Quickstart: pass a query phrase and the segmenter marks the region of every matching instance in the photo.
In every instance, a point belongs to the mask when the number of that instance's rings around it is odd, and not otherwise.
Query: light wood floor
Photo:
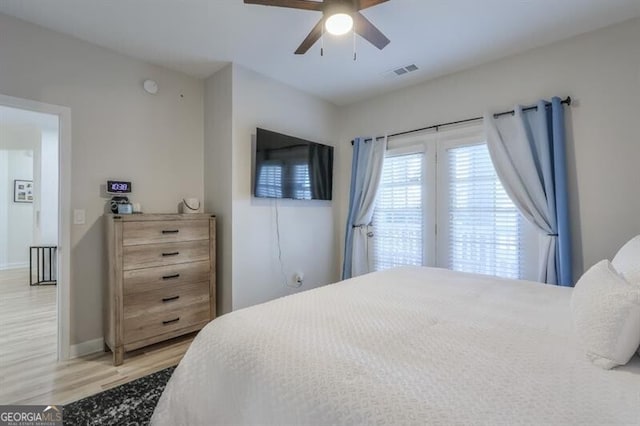
[[[66,404],[177,364],[188,348],[195,335],[190,335],[138,350],[127,355],[124,365],[113,367],[111,353],[99,353],[84,357],[61,362],[56,362],[56,286],[30,287],[28,283],[28,270],[18,270],[0,271],[0,404]]]

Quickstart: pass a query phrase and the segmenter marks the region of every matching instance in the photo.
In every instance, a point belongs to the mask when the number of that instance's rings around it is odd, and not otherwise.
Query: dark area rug
[[[84,399],[65,405],[63,411],[63,419],[64,425],[83,426],[92,425],[148,425],[154,410],[165,387],[175,368],[171,367],[158,372]]]

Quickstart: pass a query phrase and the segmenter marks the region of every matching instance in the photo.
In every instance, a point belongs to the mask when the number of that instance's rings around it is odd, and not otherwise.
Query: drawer
[[[206,261],[194,262],[154,268],[137,269],[125,271],[123,275],[125,295],[167,288],[172,288],[184,283],[209,281],[210,277],[210,261]]]
[[[127,246],[123,248],[123,270],[128,270],[172,265],[191,262],[209,261],[209,240],[203,240],[201,241],[194,241],[173,243]]]
[[[151,221],[129,222],[123,223],[123,232],[122,237],[124,246],[147,244],[190,241],[209,239],[209,220],[183,220],[181,221]]]
[[[124,298],[124,343],[127,344],[152,337],[171,332],[210,320],[209,289],[207,281],[202,283],[184,284],[176,291],[146,292]]]
[[[150,312],[159,312],[164,310],[187,305],[203,300],[208,300],[209,292],[209,284],[207,280],[206,282],[197,282],[185,283],[169,287],[161,288],[150,291],[128,294],[123,297],[124,318],[142,315],[146,315]]]

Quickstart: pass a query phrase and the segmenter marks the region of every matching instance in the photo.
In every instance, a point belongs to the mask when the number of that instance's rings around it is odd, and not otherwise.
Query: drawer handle
[[[175,252],[162,253],[163,258],[164,257],[173,256],[179,255],[179,252],[177,251]]]
[[[179,233],[179,230],[175,229],[177,230],[162,230],[162,234],[174,234]]]
[[[179,278],[180,276],[179,272],[178,274],[174,274],[170,275],[162,276],[162,279],[165,280]]]
[[[165,325],[177,322],[180,320],[180,317],[175,318],[170,320],[162,321],[163,325]]]
[[[179,299],[181,297],[178,295],[176,296],[164,298],[162,300],[163,302],[167,302]]]

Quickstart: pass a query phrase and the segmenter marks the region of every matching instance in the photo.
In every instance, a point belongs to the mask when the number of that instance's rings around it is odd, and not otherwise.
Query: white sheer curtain
[[[372,138],[367,142],[362,138],[357,138],[354,142],[354,157],[352,163],[352,172],[350,202],[345,241],[345,254],[342,279],[346,279],[373,271],[371,248],[372,229],[371,224],[374,211],[375,201],[381,177],[383,163],[387,145],[387,136],[381,139]]]
[[[538,276],[540,282],[555,284],[570,285],[570,277],[560,281],[557,258],[558,231],[553,169],[553,152],[546,121],[545,103],[541,101],[535,111],[524,113],[522,107],[516,106],[513,115],[496,118],[491,114],[486,114],[484,118],[487,136],[487,143],[494,167],[506,191],[523,216],[540,230],[542,240]]]

